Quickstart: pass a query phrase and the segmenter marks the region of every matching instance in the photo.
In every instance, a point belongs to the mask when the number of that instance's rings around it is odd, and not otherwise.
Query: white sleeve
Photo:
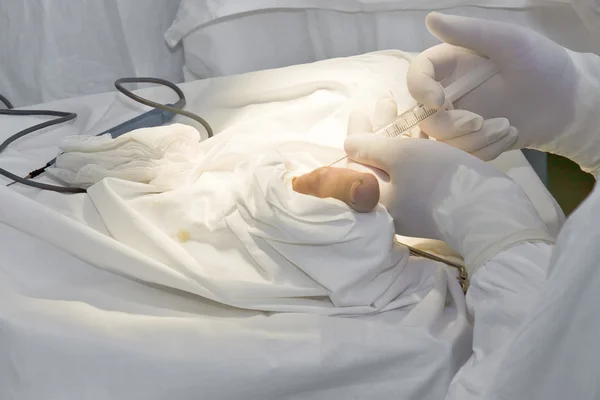
[[[500,254],[475,274],[468,302],[475,319],[472,355],[453,380],[448,395],[449,399],[524,399],[531,400],[600,399],[600,393],[600,307],[600,189],[597,184],[594,191],[568,220],[562,229],[555,246],[526,244]]]
[[[486,392],[499,368],[508,346],[527,315],[536,303],[546,280],[547,267],[554,246],[544,243],[525,243],[509,249],[499,254],[482,266],[471,278],[471,284],[466,297],[470,315],[473,319],[473,350],[472,355],[455,376],[449,389],[447,399],[481,399]]]
[[[600,393],[600,314],[600,190],[597,184],[594,191],[567,221],[560,233],[548,267],[547,278],[539,300],[529,313],[508,345],[498,370],[482,399],[525,399],[529,400],[600,399]]]

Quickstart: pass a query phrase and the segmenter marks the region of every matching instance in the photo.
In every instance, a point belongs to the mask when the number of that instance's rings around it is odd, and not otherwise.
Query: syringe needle
[[[344,156],[342,157],[330,164],[327,166],[333,166],[344,160],[348,158],[347,156]]]

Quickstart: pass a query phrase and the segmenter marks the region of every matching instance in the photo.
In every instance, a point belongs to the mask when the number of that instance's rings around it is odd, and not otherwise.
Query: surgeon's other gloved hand
[[[592,54],[575,53],[530,30],[514,25],[492,21],[431,13],[426,20],[427,28],[444,43],[430,48],[416,57],[411,64],[407,79],[409,91],[416,100],[428,106],[439,108],[445,101],[443,88],[460,76],[467,74],[481,62],[480,54],[489,57],[497,66],[500,72],[483,84],[455,102],[453,111],[442,111],[422,124],[421,129],[430,136],[471,153],[487,161],[510,149],[530,148],[562,155],[576,162],[586,171],[596,174],[600,168],[600,58]],[[464,126],[474,122],[473,113],[480,115],[487,121],[507,125],[508,121],[517,131],[500,139],[484,132],[464,134]]]
[[[464,257],[469,274],[501,251],[520,243],[535,241],[553,242],[530,200],[518,185],[507,176],[490,165],[475,157],[448,145],[430,140],[403,138],[390,139],[369,134],[358,134],[347,137],[344,148],[352,160],[384,171],[389,177],[388,182],[380,182],[380,200],[394,219],[396,231],[399,235],[442,240]]]

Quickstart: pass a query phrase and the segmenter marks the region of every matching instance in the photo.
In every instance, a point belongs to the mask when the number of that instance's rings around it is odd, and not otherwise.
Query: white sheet
[[[164,36],[170,45],[183,44],[185,56],[185,75],[187,80],[226,75],[309,62],[335,57],[344,57],[372,51],[391,49],[419,52],[440,42],[425,28],[424,19],[428,12],[440,9],[447,13],[511,22],[537,30],[561,44],[577,51],[595,51],[595,42],[568,0],[436,0],[432,1],[410,0],[267,0],[251,1],[219,0],[215,1],[197,0],[182,0],[175,20]]]
[[[183,55],[180,48],[168,49],[163,36],[176,15],[179,0],[150,0],[140,1],[118,0],[88,1],[54,0],[20,1],[0,0],[0,84],[0,93],[7,97],[16,106],[44,103],[52,100],[113,91],[115,79],[127,76],[150,76],[168,79],[175,82],[182,82]]]
[[[273,314],[235,309],[194,296],[202,286],[180,275],[173,264],[162,263],[111,238],[109,229],[126,227],[126,219],[106,224],[88,195],[64,196],[13,186],[0,194],[0,316],[2,320],[0,370],[0,397],[56,398],[186,398],[200,394],[223,398],[329,398],[442,398],[454,373],[469,355],[470,332],[463,298],[458,285],[441,265],[412,257],[403,273],[411,276],[403,293],[408,301],[403,308],[360,318],[323,317],[312,314]],[[222,138],[245,132],[274,133],[302,134],[338,148],[343,140],[351,97],[361,94],[360,87],[370,87],[373,98],[383,90],[401,91],[405,86],[399,70],[405,62],[390,52],[221,79],[184,84],[191,109],[205,116]],[[55,155],[57,140],[74,132],[114,125],[134,112],[118,100],[114,109],[109,106],[115,95],[109,94],[57,103],[48,106],[82,112],[82,118],[73,125],[17,142],[0,159],[0,166],[24,174]],[[524,188],[546,215],[558,213],[543,202],[553,203],[529,167],[508,162],[516,176],[530,175]],[[6,134],[31,123],[31,119],[6,118]],[[155,98],[168,98],[163,90],[155,90]]]
[[[600,46],[599,42],[600,36],[600,3],[595,0],[572,0],[572,4],[578,15],[582,20],[593,39],[593,46],[592,50],[597,54],[600,54]]]

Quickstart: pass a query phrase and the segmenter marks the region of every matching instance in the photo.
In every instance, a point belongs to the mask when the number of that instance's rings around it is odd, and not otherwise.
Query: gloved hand
[[[498,253],[512,246],[525,242],[538,241],[553,242],[538,214],[525,193],[514,181],[490,165],[464,152],[445,144],[423,139],[377,137],[371,134],[354,134],[346,139],[345,150],[352,160],[383,171],[390,178],[380,180],[381,202],[394,219],[396,231],[399,235],[441,240],[445,242],[464,258],[467,269],[470,274]]]
[[[428,106],[439,108],[446,101],[442,88],[474,68],[482,61],[481,54],[497,64],[500,72],[483,84],[454,103],[455,111],[442,111],[422,124],[421,128],[430,136],[478,156],[486,161],[509,149],[531,148],[564,156],[576,162],[587,172],[597,173],[600,167],[600,58],[592,54],[575,53],[530,30],[506,23],[431,13],[426,20],[427,28],[444,43],[433,47],[418,55],[410,66],[407,79],[409,91],[416,100]],[[495,118],[506,118],[519,131],[516,139],[512,133],[500,140],[484,133],[464,135],[463,125],[474,119],[472,112],[499,124],[508,122]]]

